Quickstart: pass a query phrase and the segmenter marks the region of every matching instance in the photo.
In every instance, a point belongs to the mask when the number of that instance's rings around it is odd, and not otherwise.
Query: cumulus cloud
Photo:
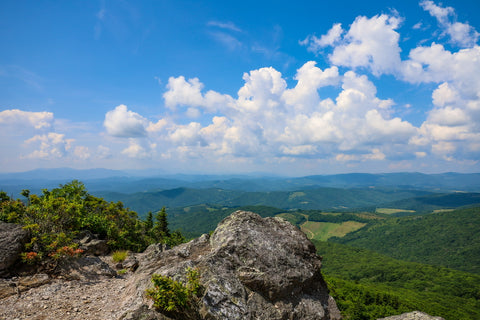
[[[164,94],[163,97],[165,101],[165,105],[172,110],[180,106],[186,106],[196,108],[201,108],[205,109],[209,112],[214,112],[222,109],[227,106],[232,102],[232,98],[229,96],[220,94],[214,91],[209,91],[203,95],[201,92],[204,86],[197,78],[189,79],[188,81],[182,76],[176,77],[170,77],[167,86],[167,90]]]
[[[54,117],[53,113],[49,112],[36,112],[24,111],[17,109],[13,109],[9,110],[5,110],[0,112],[0,125],[5,126],[13,126],[17,128],[28,127],[32,127],[35,129],[46,129],[52,127]]]
[[[134,137],[144,137],[146,134],[146,129],[149,125],[148,120],[137,113],[128,110],[127,106],[123,105],[119,105],[113,110],[107,112],[105,116],[104,125],[106,129],[108,134],[117,137],[127,138]]]
[[[70,148],[74,140],[72,139],[65,139],[65,135],[57,133],[51,132],[47,134],[37,135],[25,141],[25,145],[34,145],[37,149],[25,156],[25,158],[34,159],[48,159],[61,158],[65,156]]]
[[[320,38],[314,36],[310,36],[302,43],[308,46],[309,51],[318,52],[328,46],[334,46],[333,52],[329,55],[329,59],[332,64],[352,68],[367,68],[375,75],[380,75],[384,73],[394,74],[400,62],[399,34],[396,30],[400,26],[402,19],[398,17],[384,14],[369,18],[362,16],[357,17],[345,34],[340,24],[335,24],[329,32]]]
[[[388,157],[387,153],[392,143],[407,141],[417,133],[417,129],[411,124],[397,117],[390,117],[394,103],[391,99],[382,99],[378,97],[376,87],[366,76],[349,71],[342,75],[336,66],[322,70],[317,67],[315,62],[309,61],[299,68],[294,78],[297,82],[294,87],[288,88],[286,80],[280,72],[271,67],[257,69],[244,74],[244,85],[239,89],[237,98],[211,91],[203,93],[204,85],[197,79],[171,78],[164,95],[166,104],[171,108],[198,108],[206,115],[212,114],[210,123],[191,122],[186,124],[177,124],[173,122],[162,122],[157,125],[161,128],[159,138],[162,142],[162,146],[167,146],[169,156],[176,152],[182,156],[201,155],[205,157],[256,157],[260,155],[268,158],[299,157],[324,157],[347,152],[355,152],[360,160],[381,160]],[[323,87],[335,87],[341,89],[335,100],[319,95]],[[213,108],[208,96],[214,96],[224,103]],[[222,116],[214,115],[221,110]]]
[[[397,79],[412,83],[435,83],[439,85],[432,93],[432,109],[427,112],[427,118],[418,128],[398,117],[390,118],[389,113],[395,104],[390,98],[382,101],[375,97],[376,89],[370,81],[361,81],[359,76],[346,72],[343,79],[342,90],[336,99],[336,107],[349,112],[344,114],[342,123],[355,128],[355,135],[348,136],[344,127],[329,125],[338,122],[341,112],[335,112],[331,121],[321,123],[328,133],[334,132],[339,141],[339,149],[353,150],[369,143],[375,145],[389,140],[395,143],[409,142],[403,147],[419,157],[425,157],[429,152],[441,156],[448,161],[456,158],[473,159],[479,156],[480,107],[480,47],[476,44],[480,34],[467,23],[458,22],[454,8],[441,6],[429,0],[422,0],[419,5],[436,19],[441,30],[439,40],[447,38],[450,44],[464,48],[457,51],[447,50],[443,44],[436,42],[411,49],[406,60],[401,60],[400,37],[399,30],[403,19],[395,13],[391,15],[383,14],[368,18],[359,15],[346,31],[337,23],[322,37],[309,36],[302,43],[315,53],[326,52],[328,46],[332,48],[328,59],[334,65],[353,69],[359,72],[368,71],[377,76],[388,74],[394,75]],[[360,156],[343,153],[338,159],[360,160]],[[315,117],[303,119],[306,124]],[[421,29],[421,24],[417,24],[413,30]],[[302,128],[297,125],[296,132],[301,132]]]
[[[83,123],[73,123],[67,120],[55,118],[53,113],[45,111],[38,112],[34,112],[17,109],[9,109],[0,112],[0,132],[2,136],[0,143],[0,148],[8,151],[0,155],[0,161],[4,170],[18,170],[21,168],[31,168],[36,162],[35,160],[47,161],[61,165],[65,165],[63,161],[85,161],[93,157],[89,147],[77,144],[77,139],[70,138],[81,132],[91,134],[91,126],[87,126]]]
[[[316,35],[312,35],[306,36],[308,37],[299,43],[306,46],[307,46],[307,50],[315,53],[319,53],[324,47],[332,46],[340,40],[341,36],[344,31],[340,23],[335,23],[332,27],[327,33],[328,34],[322,35],[319,39]]]
[[[129,139],[129,146],[121,151],[122,154],[128,156],[126,157],[142,159],[144,158],[148,158],[150,155],[149,151],[144,147],[137,141],[134,139]]]

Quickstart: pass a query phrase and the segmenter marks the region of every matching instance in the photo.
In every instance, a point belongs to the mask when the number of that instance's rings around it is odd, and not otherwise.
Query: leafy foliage
[[[330,214],[326,214],[321,212],[317,210],[310,210],[301,212],[308,215],[308,220],[310,221],[323,222],[338,223],[350,221],[354,221],[358,222],[365,223],[369,222],[371,220],[362,217],[355,214],[346,213]]]
[[[200,292],[201,287],[199,282],[200,276],[197,269],[188,268],[186,271],[187,280],[185,284],[168,277],[157,274],[152,275],[152,279],[153,287],[146,290],[147,297],[153,300],[155,308],[162,311],[171,312],[180,312],[186,309],[190,309],[192,301]]]
[[[51,190],[44,189],[40,196],[30,194],[29,190],[23,190],[22,195],[26,197],[26,204],[19,200],[14,200],[7,196],[4,192],[0,192],[0,220],[22,224],[31,233],[31,241],[26,244],[24,253],[22,257],[24,262],[32,263],[41,261],[45,259],[56,260],[81,254],[74,239],[84,230],[88,230],[101,238],[106,239],[110,249],[121,249],[139,251],[145,249],[147,245],[157,242],[163,242],[174,245],[184,241],[183,236],[177,232],[169,233],[165,209],[161,216],[162,220],[156,222],[162,224],[162,233],[154,232],[154,227],[138,219],[137,213],[125,208],[121,202],[113,203],[89,194],[83,184],[76,179],[71,182]]]

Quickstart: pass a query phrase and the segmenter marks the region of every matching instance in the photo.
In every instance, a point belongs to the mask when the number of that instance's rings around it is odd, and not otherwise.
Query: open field
[[[301,225],[301,230],[306,234],[309,239],[314,239],[318,240],[325,241],[331,237],[343,237],[348,233],[359,229],[366,224],[354,221],[348,221],[340,223],[321,222],[311,221],[307,221]]]
[[[406,212],[413,213],[416,211],[414,210],[399,209],[391,208],[377,208],[376,211],[377,213],[388,214],[393,214],[401,212]]]

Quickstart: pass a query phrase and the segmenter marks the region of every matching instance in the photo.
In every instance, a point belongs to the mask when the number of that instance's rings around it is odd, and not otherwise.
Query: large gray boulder
[[[0,221],[0,276],[8,276],[9,274],[8,269],[17,261],[25,243],[29,242],[29,233],[25,230],[20,225],[9,223],[5,223]]]
[[[431,316],[425,313],[418,311],[414,311],[412,312],[406,313],[399,315],[378,319],[379,320],[444,320],[444,318]]]
[[[278,218],[262,218],[253,212],[237,211],[222,221],[211,236],[205,235],[190,242],[165,251],[154,245],[150,247],[138,258],[139,266],[126,287],[124,301],[129,310],[121,319],[229,319],[305,319],[320,320],[341,319],[340,313],[333,298],[329,296],[327,287],[320,273],[321,262],[313,245],[302,232],[285,220]],[[170,313],[164,316],[152,308],[152,302],[145,297],[145,289],[151,286],[151,277],[154,273],[168,276],[180,281],[185,281],[186,268],[197,268],[201,276],[202,294],[194,303],[194,308],[181,314]]]

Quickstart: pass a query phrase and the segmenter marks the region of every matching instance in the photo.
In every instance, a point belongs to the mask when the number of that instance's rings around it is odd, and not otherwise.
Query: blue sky
[[[322,174],[352,172],[391,172],[404,171],[437,172],[480,172],[480,2],[467,0],[438,2],[434,1],[178,1],[1,1],[0,6],[0,149],[0,171],[7,172],[56,167],[128,169],[161,169],[167,172],[241,173],[264,172],[288,175]]]

